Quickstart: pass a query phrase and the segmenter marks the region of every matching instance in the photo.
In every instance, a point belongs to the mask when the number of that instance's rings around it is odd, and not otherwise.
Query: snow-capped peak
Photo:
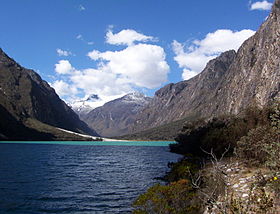
[[[139,104],[145,104],[149,101],[147,100],[150,98],[145,95],[139,92],[135,92],[137,91],[130,93],[124,96],[122,99],[124,102],[133,102]]]
[[[83,99],[73,101],[67,104],[78,114],[86,114],[88,113],[95,108],[96,108],[103,105],[105,102],[99,98],[99,96],[95,94],[94,94],[87,96]]]
[[[118,100],[124,103],[134,103],[138,105],[142,106],[146,105],[149,101],[150,98],[143,94],[135,91],[135,92],[130,93],[123,96],[122,97],[118,96],[107,97],[103,99],[97,95],[95,94],[90,95],[85,97],[85,98],[73,101],[67,104],[79,115],[83,115],[87,114],[94,109],[101,106],[110,101]]]

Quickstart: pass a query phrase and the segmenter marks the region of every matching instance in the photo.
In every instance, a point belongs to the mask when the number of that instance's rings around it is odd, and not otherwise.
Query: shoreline
[[[123,141],[0,141],[0,145],[3,144],[15,144],[44,145],[59,145],[78,146],[134,146],[138,147],[136,146],[142,147],[140,146],[147,147],[170,147],[168,146],[174,142],[172,141]]]
[[[175,142],[175,141],[159,140],[124,140],[126,139],[122,140],[115,139],[109,138],[99,137],[88,135],[82,134],[67,130],[59,128],[57,128],[58,130],[63,131],[67,133],[73,134],[79,136],[87,138],[90,138],[95,140],[97,139],[101,139],[103,140],[98,142],[100,142],[104,141],[105,142]]]

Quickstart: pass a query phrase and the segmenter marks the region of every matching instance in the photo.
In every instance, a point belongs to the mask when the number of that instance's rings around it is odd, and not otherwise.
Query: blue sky
[[[208,60],[213,58],[223,51],[230,49],[237,49],[244,40],[253,34],[268,15],[272,1],[224,0],[204,0],[198,1],[174,0],[49,0],[0,0],[0,18],[1,22],[0,41],[0,47],[9,55],[25,67],[34,69],[55,88],[62,98],[68,101],[94,93],[98,94],[106,101],[124,94],[133,90],[138,90],[152,96],[155,90],[170,82],[177,82],[183,79],[188,79],[200,72]]]

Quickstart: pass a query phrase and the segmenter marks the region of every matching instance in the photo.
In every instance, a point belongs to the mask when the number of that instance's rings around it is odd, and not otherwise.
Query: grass
[[[70,133],[65,132],[60,130],[55,127],[48,125],[37,120],[29,118],[25,121],[25,125],[28,127],[36,130],[43,133],[51,134],[54,137],[50,140],[59,141],[93,141],[93,139],[80,136]]]

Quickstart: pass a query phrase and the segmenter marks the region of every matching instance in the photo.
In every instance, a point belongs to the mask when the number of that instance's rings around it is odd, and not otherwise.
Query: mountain
[[[104,103],[105,102],[101,100],[98,95],[94,94],[90,95],[87,98],[73,101],[73,102],[68,103],[68,104],[72,109],[74,112],[80,116],[86,115],[87,114],[92,110],[95,108],[102,106]]]
[[[210,94],[216,87],[219,83],[236,57],[235,51],[229,51],[222,54],[208,63],[206,67],[200,74],[189,80],[180,82],[175,84],[173,83],[167,85],[157,91],[148,106],[143,109],[137,116],[133,127],[132,132],[141,131],[146,129],[155,127],[188,117],[193,117],[195,118],[207,114],[209,110],[205,106],[211,101]]]
[[[127,134],[129,130],[130,125],[134,123],[137,113],[145,106],[150,102],[151,98],[144,95],[138,92],[134,92],[126,95],[122,97],[109,102],[100,107],[97,108],[85,115],[81,116],[81,119],[87,123],[90,127],[94,127],[97,132],[102,136],[111,137],[120,135]]]
[[[1,48],[0,51],[0,101],[1,127],[0,134],[8,139],[29,139],[33,137],[24,133],[28,133],[31,129],[34,133],[38,127],[45,123],[49,130],[50,127],[57,127],[75,132],[93,135],[97,135],[95,131],[91,129],[83,122],[79,118],[73,111],[73,110],[64,103],[46,81],[42,80],[38,74],[32,70],[24,68],[17,63],[5,54]],[[18,138],[16,137],[17,127],[20,127],[23,132],[22,136]],[[11,126],[9,129],[5,127],[5,123]],[[41,133],[41,130],[37,130],[37,132]],[[40,141],[41,137],[36,138]]]
[[[197,118],[208,118],[224,114],[237,114],[250,105],[254,105],[262,107],[269,103],[274,99],[279,98],[280,82],[280,7],[279,0],[276,0],[272,9],[271,13],[265,22],[261,26],[254,36],[245,41],[236,54],[235,51],[227,51],[209,62],[206,67],[200,74],[189,80],[167,85],[156,92],[154,97],[151,101],[137,116],[131,132],[138,132],[165,124],[188,117]]]

